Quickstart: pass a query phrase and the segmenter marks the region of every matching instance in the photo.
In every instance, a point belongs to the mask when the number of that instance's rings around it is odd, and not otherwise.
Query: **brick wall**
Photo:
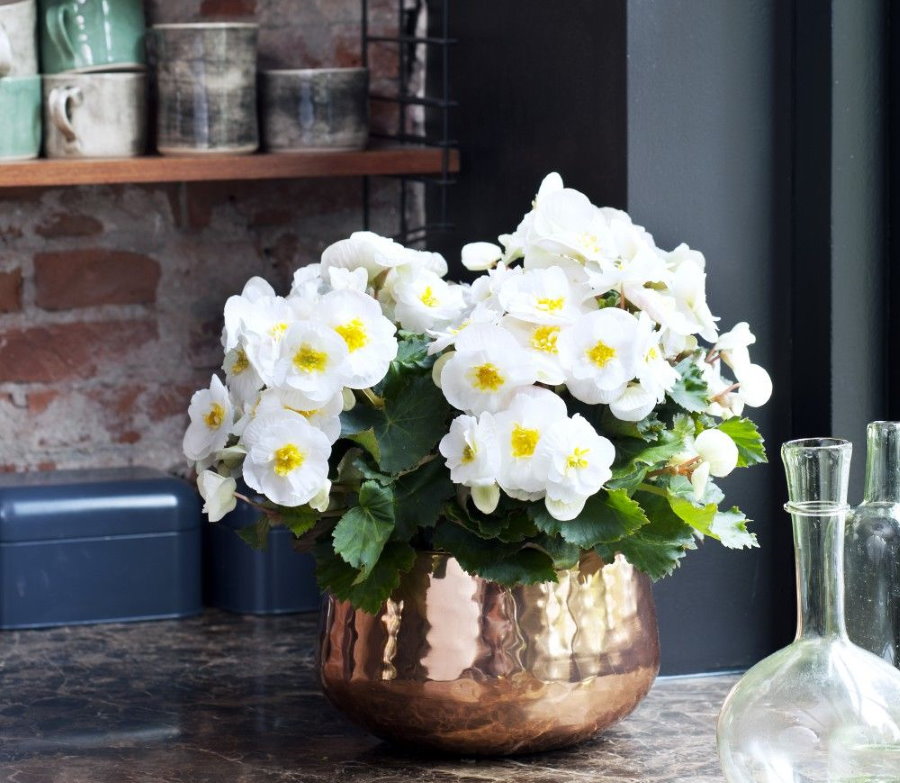
[[[190,393],[206,383],[221,361],[219,341],[222,305],[253,274],[285,288],[295,267],[315,260],[326,245],[361,227],[361,186],[358,178],[249,183],[219,183],[0,190],[0,471],[140,464],[166,469],[182,467],[180,447]],[[260,23],[260,67],[306,67],[359,65],[359,0],[148,0],[149,22],[252,17]],[[389,232],[396,223],[394,186],[389,182],[376,187],[375,227]],[[386,46],[371,51],[375,84],[388,89],[396,78],[396,58]],[[393,0],[376,1],[370,18],[376,29],[393,30],[397,11]],[[382,112],[373,117],[374,125],[389,128],[392,117]]]

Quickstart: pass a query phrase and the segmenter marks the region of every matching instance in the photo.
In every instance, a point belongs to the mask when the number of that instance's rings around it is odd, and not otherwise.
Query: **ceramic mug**
[[[9,76],[0,78],[0,161],[25,160],[38,157],[41,143],[41,77],[37,75]]]
[[[157,62],[157,148],[162,155],[250,153],[259,147],[259,138],[256,99],[256,69],[258,25],[249,23],[187,23],[155,25],[151,31]]]
[[[36,29],[36,7],[35,0],[19,0],[15,2],[4,2],[0,1],[0,77],[33,75],[38,73]]]
[[[59,74],[43,77],[44,115],[44,148],[47,158],[98,158],[131,157],[142,154],[146,145],[146,74],[126,72],[120,73]]]
[[[363,149],[367,144],[369,119],[368,72],[366,68],[330,68],[325,69],[275,70],[264,71],[261,75],[261,95],[264,143],[267,149],[277,152]]]
[[[138,70],[145,67],[145,24],[142,0],[40,0],[41,63],[43,74],[122,70]]]

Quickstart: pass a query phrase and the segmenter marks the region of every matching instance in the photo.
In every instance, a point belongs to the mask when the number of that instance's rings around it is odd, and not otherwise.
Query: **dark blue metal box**
[[[147,468],[116,469],[0,475],[0,629],[181,617],[198,613],[202,610],[201,519],[197,494],[186,482]]]
[[[294,535],[282,526],[269,531],[267,547],[263,550],[254,549],[240,538],[236,531],[257,522],[260,512],[248,503],[239,500],[237,507],[219,522],[206,524],[204,560],[206,573],[206,604],[229,611],[247,614],[278,614],[318,610],[321,603],[321,596],[315,578],[315,560],[310,554],[295,551],[293,547]]]

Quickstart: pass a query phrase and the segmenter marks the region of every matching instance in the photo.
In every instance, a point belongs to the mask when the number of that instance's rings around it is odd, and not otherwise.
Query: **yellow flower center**
[[[652,361],[658,358],[659,354],[656,347],[651,347],[646,354],[646,361]]]
[[[300,371],[310,373],[314,372],[316,373],[323,372],[326,368],[328,364],[328,357],[327,353],[315,350],[307,344],[302,344],[293,357],[293,363],[296,369]]]
[[[536,328],[532,333],[530,340],[531,347],[536,350],[547,353],[554,354],[558,353],[557,348],[557,339],[560,331],[560,327],[543,325]]]
[[[597,367],[602,368],[612,359],[616,356],[616,349],[608,345],[601,340],[596,343],[593,347],[586,351],[587,356]]]
[[[564,297],[554,298],[556,299],[546,298],[537,299],[537,308],[542,311],[547,312],[555,312],[560,310],[564,307],[565,301]]]
[[[272,337],[277,339],[281,337],[288,328],[289,324],[285,322],[281,322],[274,325],[269,329],[268,334]]]
[[[482,391],[495,392],[504,385],[505,380],[493,363],[486,363],[475,367],[471,371],[472,379],[472,383],[474,387]]]
[[[599,254],[601,250],[600,242],[597,236],[588,232],[584,232],[579,237],[582,248],[593,254]]]
[[[232,374],[237,375],[249,369],[250,363],[248,358],[244,350],[240,349],[237,354],[231,370]]]
[[[218,403],[213,403],[208,411],[204,416],[203,419],[208,428],[213,429],[217,429],[221,427],[224,421],[225,415],[225,409]]]
[[[512,430],[510,441],[511,449],[513,457],[518,458],[527,458],[533,455],[540,438],[539,430],[523,428],[517,423]]]
[[[308,419],[310,418],[318,412],[318,409],[314,410],[302,410],[298,409],[285,405],[284,408],[289,411],[294,412]]]
[[[461,461],[464,465],[470,463],[475,460],[476,456],[476,452],[471,445],[467,444],[464,448],[462,454]]]
[[[567,459],[566,466],[570,469],[582,469],[588,467],[589,463],[584,457],[589,453],[589,449],[576,447]]]
[[[431,308],[438,305],[439,301],[435,295],[431,286],[427,286],[420,295],[420,301],[426,306]]]
[[[289,443],[275,451],[274,456],[274,472],[281,477],[286,476],[295,470],[301,467],[305,460],[304,454],[300,451],[296,445]]]
[[[345,324],[335,327],[335,331],[343,338],[350,352],[353,352],[366,346],[369,342],[369,338],[364,325],[361,320],[357,318],[350,321]]]

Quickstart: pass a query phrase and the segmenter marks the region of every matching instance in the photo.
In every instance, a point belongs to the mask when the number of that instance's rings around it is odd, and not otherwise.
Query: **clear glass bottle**
[[[847,510],[846,499],[851,443],[834,439],[812,439],[787,442],[781,449],[788,481],[789,510],[793,523],[797,583],[798,627],[794,642],[752,667],[729,693],[719,716],[717,736],[720,760],[728,783],[830,783],[860,781],[883,783],[900,781],[900,673],[881,659],[851,643],[845,631],[843,597],[843,541]]]
[[[896,667],[900,667],[900,422],[875,421],[867,425],[867,456],[864,500],[850,513],[845,538],[845,613],[848,635],[854,643],[880,656]]]

